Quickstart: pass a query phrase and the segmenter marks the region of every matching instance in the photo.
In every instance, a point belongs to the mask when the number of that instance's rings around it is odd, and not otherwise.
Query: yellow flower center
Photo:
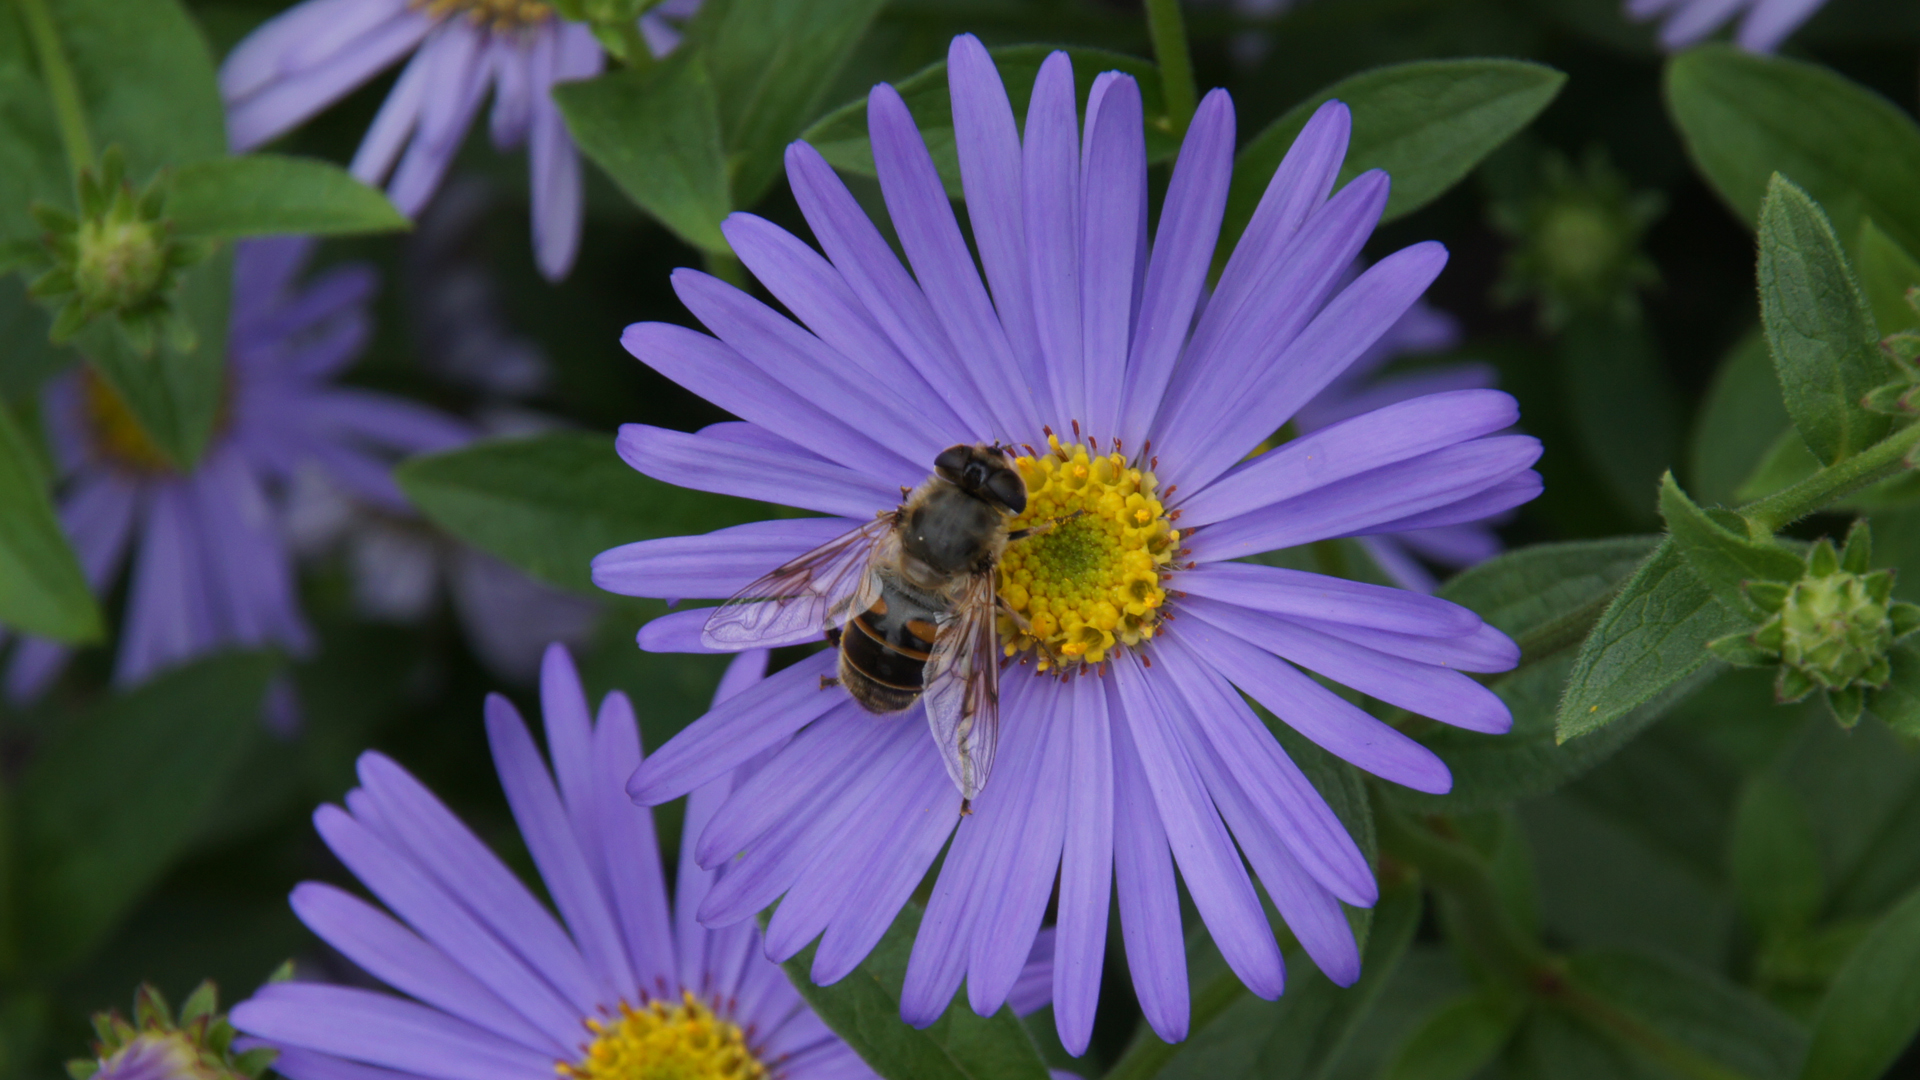
[[[106,456],[134,471],[146,473],[169,471],[172,467],[170,460],[155,444],[117,391],[90,367],[84,368],[81,376],[86,417],[97,448]]]
[[[1153,635],[1167,599],[1164,582],[1179,548],[1179,535],[1156,494],[1157,480],[1151,472],[1129,466],[1120,453],[1092,456],[1083,444],[1064,446],[1050,434],[1048,452],[1014,461],[1028,488],[1028,506],[1010,527],[1043,530],[1010,545],[998,565],[1000,595],[1026,625],[1002,613],[999,628],[1008,656],[1027,648],[1040,652],[1039,670],[1045,671],[1055,662],[1099,664],[1116,644],[1134,646]]]
[[[753,1052],[741,1027],[719,1016],[691,993],[684,991],[680,1005],[657,1000],[638,1008],[621,1003],[617,1017],[587,1019],[586,1026],[595,1036],[579,1062],[557,1064],[556,1074],[569,1080],[766,1080],[770,1071]]]
[[[475,24],[488,26],[497,31],[512,31],[543,22],[552,16],[553,10],[547,0],[413,0],[414,4],[431,17],[438,18],[463,13]]]

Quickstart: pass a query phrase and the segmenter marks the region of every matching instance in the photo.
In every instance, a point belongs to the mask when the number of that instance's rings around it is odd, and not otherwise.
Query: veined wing
[[[995,573],[991,570],[970,576],[946,616],[940,620],[936,641],[924,672],[926,713],[933,735],[949,774],[965,799],[970,801],[984,788],[993,763],[998,737],[998,675],[1001,657],[996,626]]]
[[[845,621],[853,602],[869,575],[866,570],[878,547],[893,543],[893,517],[890,513],[840,536],[784,564],[746,586],[713,612],[703,629],[702,643],[711,648],[727,651],[781,646],[808,640]]]

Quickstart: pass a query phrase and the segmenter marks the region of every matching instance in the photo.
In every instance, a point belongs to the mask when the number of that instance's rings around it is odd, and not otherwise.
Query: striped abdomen
[[[943,610],[899,587],[889,576],[882,574],[880,595],[871,607],[850,619],[841,633],[839,669],[841,682],[862,706],[875,713],[890,713],[907,709],[924,689],[924,668],[934,647],[938,620]]]

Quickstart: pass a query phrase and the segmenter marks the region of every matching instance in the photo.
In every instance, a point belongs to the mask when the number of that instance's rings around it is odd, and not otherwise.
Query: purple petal
[[[1258,618],[1213,601],[1195,601],[1183,608],[1202,620],[1197,626],[1181,626],[1182,637],[1190,637],[1228,679],[1301,734],[1334,755],[1373,774],[1420,791],[1439,794],[1450,790],[1451,778],[1446,766],[1433,752],[1306,677],[1285,662],[1254,647],[1230,629],[1234,622],[1229,613],[1238,614],[1249,620]],[[1281,619],[1266,619],[1266,623],[1281,625]]]
[[[1086,382],[1082,354],[1082,316],[1079,122],[1072,66],[1065,52],[1055,51],[1042,63],[1032,90],[1023,140],[1021,201],[1027,242],[1028,270],[1037,337],[1047,381],[1031,385],[1041,391],[1051,386],[1051,406],[1045,417],[1055,423],[1087,417]]]
[[[1325,888],[1341,899],[1357,906],[1372,906],[1379,893],[1370,865],[1323,797],[1232,687],[1184,641],[1168,638],[1159,652],[1172,671],[1168,681],[1179,699],[1166,701],[1167,708],[1186,708],[1192,733],[1205,739],[1215,748],[1256,812],[1285,838],[1294,854]]]
[[[304,3],[265,25],[233,51],[223,72],[223,84],[232,71],[232,88],[227,89],[229,142],[236,153],[252,150],[290,130],[354,90],[419,45],[433,29],[436,21],[402,4],[358,3],[355,15],[374,16],[381,21],[325,56],[305,51],[309,45],[337,46],[329,34],[316,35],[303,14],[310,8],[320,26],[346,27],[359,24],[335,16],[346,5],[337,3],[329,8]],[[290,25],[296,13],[304,16],[299,23]]]
[[[1050,1004],[1053,979],[1053,965],[1056,932],[1054,928],[1044,928],[1035,936],[1031,949],[1014,986],[1007,999],[1007,1004],[1017,1016],[1026,1016]]]
[[[761,575],[864,524],[842,518],[802,518],[754,522],[701,535],[642,541],[611,549],[593,558],[592,571],[594,584],[610,592],[642,597],[729,598]]]
[[[1748,12],[1738,29],[1734,39],[1742,48],[1759,53],[1771,53],[1802,24],[1822,7],[1825,0],[1758,0]]]
[[[967,424],[967,430],[976,441],[990,438],[996,426],[984,397],[941,326],[924,294],[898,261],[888,244],[821,155],[805,143],[790,144],[786,157],[789,182],[806,219],[825,252],[860,301],[896,347]]]
[[[564,918],[591,973],[600,985],[603,1000],[614,999],[636,984],[613,917],[538,751],[519,714],[505,698],[495,693],[486,699],[486,728],[496,767],[512,813],[548,892]]]
[[[570,1053],[573,1046],[536,1027],[442,952],[373,906],[335,886],[308,881],[296,887],[289,900],[297,916],[312,931],[368,973],[400,991],[488,1031],[510,1038],[530,1048],[558,1056]]]
[[[642,626],[636,636],[636,642],[643,651],[659,653],[681,653],[722,654],[732,650],[709,645],[705,639],[705,629],[716,608],[696,608],[676,611],[657,617]],[[781,646],[825,638],[823,630],[804,638],[797,638],[792,641],[776,640],[769,643]]]
[[[1189,1019],[1188,985],[1180,907],[1168,843],[1148,780],[1124,719],[1110,724],[1114,767],[1114,856],[1115,892],[1128,965],[1140,1006],[1153,1032],[1166,1042],[1181,1042],[1187,1035]],[[1124,717],[1125,704],[1116,685],[1109,682],[1109,718]]]
[[[1314,631],[1349,641],[1386,654],[1426,664],[1474,672],[1504,672],[1518,665],[1519,649],[1505,634],[1485,623],[1468,635],[1440,637],[1403,633],[1295,615],[1287,619]]]
[[[1235,117],[1230,96],[1223,90],[1213,90],[1202,101],[1184,139],[1163,206],[1146,273],[1138,321],[1127,365],[1127,387],[1116,437],[1137,446],[1147,434],[1166,392],[1206,279],[1224,213],[1232,166]]]
[[[1047,386],[1036,323],[1034,300],[1029,281],[1026,228],[1022,197],[1023,149],[1004,83],[984,46],[970,33],[954,37],[948,51],[948,74],[956,150],[973,235],[1000,320],[1025,373],[1024,386]]]
[[[1168,675],[1147,675],[1130,652],[1113,667],[1127,706],[1126,721],[1180,870],[1198,910],[1231,969],[1255,995],[1271,1000],[1280,994],[1284,984],[1284,968],[1279,949],[1245,869],[1173,727],[1199,718],[1179,715],[1174,704],[1164,699],[1150,680]]]
[[[878,177],[896,232],[928,303],[959,355],[970,360],[967,367],[997,423],[995,432],[1008,440],[1040,430],[1042,422],[1033,393],[1013,391],[1024,385],[1023,370],[1016,360],[973,262],[929,152],[907,108],[891,85],[882,83],[869,94],[868,111],[870,136]]]
[[[848,698],[797,734],[764,766],[738,786],[702,829],[694,849],[696,863],[706,869],[719,869],[767,833],[798,817],[799,808],[817,792],[838,788],[853,761],[873,751],[864,744],[878,732],[912,726],[907,723],[894,724],[893,718],[877,719]]]
[[[1064,1047],[1075,1057],[1086,1052],[1096,1011],[1106,943],[1110,891],[1114,861],[1114,788],[1112,738],[1103,681],[1079,678],[1067,686],[1065,720],[1069,730],[1066,826],[1061,863],[1052,988],[1056,1025]]]
[[[423,49],[406,65],[362,139],[349,166],[349,171],[364,183],[377,186],[388,176],[419,125],[421,114],[430,95],[438,89],[433,82],[435,66]]]
[[[1133,322],[1137,283],[1144,269],[1140,257],[1144,254],[1147,213],[1146,164],[1142,107],[1138,85],[1129,76],[1108,71],[1097,77],[1088,101],[1080,233],[1082,280],[1082,355],[1085,373],[1085,413],[1076,415],[1091,431],[1113,435],[1118,429]]]
[[[628,796],[642,806],[652,806],[678,797],[726,773],[759,752],[773,746],[845,700],[844,694],[823,692],[819,678],[830,672],[838,656],[830,651],[808,657],[710,710],[645,760],[627,783]]]
[[[726,344],[687,328],[661,323],[641,323],[626,327],[621,344],[637,358],[695,394],[822,457],[863,467],[867,473],[887,485],[912,484],[924,478],[926,465],[914,465],[877,444],[853,424],[804,401]]]
[[[1464,519],[1457,511],[1437,516],[1428,513],[1457,505],[1525,472],[1541,454],[1540,441],[1530,436],[1489,436],[1375,469],[1362,475],[1221,521],[1200,531],[1193,539],[1194,556],[1204,562],[1237,558],[1324,539],[1377,531],[1394,531],[1476,519],[1494,511],[1479,511],[1480,502],[1468,504],[1477,513]],[[1494,502],[1531,497],[1539,489],[1522,485],[1503,487]]]
[[[213,617],[203,575],[200,537],[190,509],[191,495],[183,483],[173,482],[156,485],[151,492],[140,544],[132,574],[120,649],[115,669],[115,682],[122,686],[138,684],[155,671],[213,646]]]
[[[624,783],[642,761],[638,728],[631,704],[623,693],[613,692],[603,700],[593,737],[592,809],[601,846],[598,855],[621,926],[639,989],[667,995],[677,966],[668,896],[651,812],[634,806],[625,794]]]
[[[532,106],[529,151],[531,178],[532,231],[537,265],[548,282],[565,278],[577,255],[584,211],[584,191],[580,160],[563,119],[551,96],[551,83],[535,76],[531,81],[538,93]],[[570,81],[589,78],[598,73],[604,56],[587,27],[564,22],[552,36],[558,70],[552,76]]]
[[[1209,524],[1340,482],[1382,466],[1415,457],[1506,428],[1518,421],[1518,404],[1510,395],[1494,390],[1467,390],[1404,401],[1295,439],[1248,462],[1179,503],[1189,527]]]
[[[1492,691],[1459,672],[1439,667],[1415,665],[1347,642],[1306,631],[1286,621],[1231,604],[1199,600],[1188,609],[1229,634],[1382,701],[1457,727],[1494,734],[1506,733],[1512,722],[1510,710]]]
[[[836,464],[809,456],[802,457],[746,446],[737,442],[636,424],[622,425],[616,446],[623,460],[641,473],[678,486],[795,506],[845,518],[868,519],[877,511],[899,504],[898,484],[891,485]]]
[[[1177,576],[1179,590],[1277,615],[1300,617],[1427,637],[1457,637],[1473,633],[1482,625],[1479,617],[1470,610],[1444,600],[1390,588],[1289,569],[1241,563],[1214,563]]]
[[[1462,499],[1401,518],[1368,526],[1355,535],[1377,532],[1399,533],[1444,527],[1482,521],[1530,501],[1543,491],[1543,478],[1529,468]]]
[[[399,1072],[365,1065],[328,1055],[291,1047],[273,1047],[277,1052],[273,1062],[273,1071],[291,1080],[415,1080],[419,1074]],[[243,1051],[267,1044],[243,1035],[234,1045],[236,1050]]]
[[[750,213],[733,213],[723,222],[722,231],[740,259],[775,298],[838,354],[837,359],[857,366],[871,384],[898,388],[902,396],[916,403],[916,413],[929,431],[962,432],[968,427],[943,397],[893,345],[835,267],[789,232]]]
[[[400,211],[413,217],[424,207],[444,175],[477,114],[491,80],[484,54],[485,33],[463,20],[449,20],[422,48],[418,59],[432,65],[427,96],[421,106],[419,122],[412,139],[388,187],[389,196]]]
[[[231,1020],[237,1028],[261,1038],[444,1080],[523,1080],[553,1067],[550,1054],[520,1046],[476,1026],[406,1000],[384,994],[338,986],[291,982],[267,985],[233,1010]]]

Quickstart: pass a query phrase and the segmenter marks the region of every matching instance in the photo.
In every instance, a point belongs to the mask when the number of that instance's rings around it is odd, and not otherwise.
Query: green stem
[[[1197,107],[1198,93],[1179,0],[1146,0],[1149,29],[1156,60],[1160,70],[1164,100],[1172,132],[1176,138],[1185,134]]]
[[[1821,469],[1805,479],[1782,490],[1748,504],[1738,510],[1751,524],[1756,535],[1765,538],[1790,523],[1826,507],[1853,492],[1896,474],[1909,466],[1904,458],[1920,444],[1920,421],[1899,430],[1858,454]]]
[[[67,60],[55,25],[44,0],[16,0],[28,30],[68,156],[71,170],[75,178],[94,166],[94,154],[76,78]]]
[[[645,70],[653,66],[655,59],[650,47],[647,43],[637,21],[623,21],[619,27],[620,35],[625,47],[624,64],[628,70],[637,72]]]
[[[1749,1080],[1706,1057],[1582,986],[1568,971],[1566,965],[1514,921],[1496,887],[1485,859],[1473,847],[1419,823],[1374,789],[1373,805],[1381,852],[1418,869],[1425,884],[1439,896],[1447,916],[1446,927],[1498,977],[1525,996],[1564,1011],[1583,1024],[1634,1049],[1689,1080]]]

